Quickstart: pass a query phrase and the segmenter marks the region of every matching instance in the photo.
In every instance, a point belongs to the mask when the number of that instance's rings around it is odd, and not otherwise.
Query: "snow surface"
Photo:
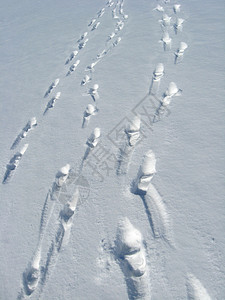
[[[224,50],[224,17],[225,5],[223,0],[214,1],[192,0],[168,1],[126,0],[117,2],[98,0],[75,0],[57,1],[12,0],[0,2],[0,66],[1,70],[0,87],[1,94],[0,111],[0,173],[3,180],[8,162],[26,144],[30,144],[9,181],[0,187],[1,208],[0,213],[0,299],[39,299],[48,300],[63,299],[136,299],[127,288],[125,276],[115,258],[115,242],[118,222],[126,216],[141,234],[145,242],[146,256],[151,293],[148,299],[204,299],[204,295],[213,299],[225,299],[225,205],[224,196],[225,142],[224,138],[225,122],[224,79],[225,75]],[[144,154],[150,149],[154,151],[157,162],[157,171],[145,196],[133,194],[131,190]],[[126,142],[125,130],[136,114],[141,117],[141,134],[133,149],[127,148],[123,172],[118,172],[119,157]],[[80,197],[72,219],[72,227],[67,231],[60,214],[78,187]],[[174,97],[164,112],[153,122],[153,118],[161,103],[163,94],[173,81],[182,92],[181,97]],[[24,286],[24,277],[34,263],[35,268],[40,265],[40,278],[33,293],[28,298]],[[68,164],[71,169],[56,198],[52,194],[56,172]],[[160,62],[164,67],[164,76],[160,80],[160,86],[155,95],[149,94],[153,71]],[[38,125],[14,149],[10,149],[17,136],[34,115]],[[101,139],[83,163],[87,140],[95,128],[101,128]],[[82,128],[84,112],[88,104],[94,105],[97,113],[86,127]],[[175,53],[183,41],[188,45],[182,60],[174,64]],[[43,115],[49,101],[60,91],[62,96],[48,114]],[[87,92],[95,84],[99,85],[99,98],[94,100]],[[171,40],[165,50],[159,41],[166,32]],[[174,30],[177,18],[185,20],[182,30]],[[171,17],[170,24],[159,25],[164,13]],[[81,61],[70,75],[66,76],[69,69],[77,60]],[[90,76],[84,88],[81,83],[85,75]],[[174,9],[175,4],[180,4],[179,9]]]

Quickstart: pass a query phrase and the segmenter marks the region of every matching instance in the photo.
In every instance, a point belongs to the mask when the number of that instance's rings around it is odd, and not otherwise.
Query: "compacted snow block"
[[[146,193],[148,189],[150,183],[153,177],[156,172],[156,167],[155,169],[156,164],[156,160],[155,155],[152,150],[149,150],[145,155],[143,159],[143,161],[139,169],[139,171],[136,179],[135,184],[134,192],[138,193],[143,192],[141,193]]]
[[[140,131],[141,121],[140,116],[135,116],[131,123],[129,123],[125,131],[126,135],[127,135],[129,146],[134,146],[137,142],[140,136]]]
[[[211,298],[208,293],[207,291],[200,281],[192,274],[188,274],[187,283],[187,289],[188,299],[193,300],[211,300]]]
[[[10,160],[6,167],[6,170],[2,184],[3,183],[7,183],[15,171],[18,166],[20,161],[22,157],[26,151],[28,147],[28,144],[25,144],[21,149],[21,150],[16,153]]]
[[[121,268],[124,274],[126,281],[128,291],[128,295],[129,299],[150,299],[150,287],[148,275],[148,269],[146,259],[146,254],[142,236],[140,232],[132,224],[127,217],[120,222],[117,233],[115,252],[119,262]]]

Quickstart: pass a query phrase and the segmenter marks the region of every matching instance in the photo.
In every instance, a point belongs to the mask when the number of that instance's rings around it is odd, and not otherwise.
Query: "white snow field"
[[[176,0],[94,0],[44,0],[0,1],[0,129],[0,173],[2,182],[0,188],[0,299],[81,300],[98,300],[151,299],[156,300],[225,299],[225,183],[225,139],[225,104],[224,81],[225,75],[224,42],[225,31],[224,18],[225,4],[223,0]],[[134,189],[144,156],[151,149],[156,161],[154,172],[146,170],[141,179],[146,183],[144,190]],[[118,250],[118,224],[124,223],[124,241],[131,231],[133,247],[121,254]]]

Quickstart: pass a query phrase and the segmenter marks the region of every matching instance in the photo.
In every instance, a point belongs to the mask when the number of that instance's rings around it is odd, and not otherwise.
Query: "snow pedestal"
[[[135,192],[141,191],[146,193],[148,189],[150,183],[156,171],[155,167],[156,163],[156,159],[154,154],[152,150],[149,150],[145,155],[141,166],[140,167],[135,184]]]
[[[70,221],[72,216],[73,216],[77,206],[79,198],[79,192],[78,188],[77,188],[72,196],[70,201],[67,202],[64,206],[64,207],[61,212],[60,215],[62,219],[65,223],[68,223],[69,219]]]
[[[25,138],[30,130],[34,128],[36,125],[37,127],[37,121],[35,117],[31,118],[23,129],[21,133],[21,138]]]
[[[141,234],[131,223],[128,218],[126,218],[120,222],[118,229],[116,243],[116,254],[119,260],[120,266],[124,274],[126,281],[128,291],[128,295],[130,299],[150,299],[150,288],[149,283],[148,272],[145,249],[143,243],[143,239]]]
[[[49,88],[45,94],[45,97],[47,97],[52,91],[59,83],[60,79],[58,78],[56,79],[55,80],[52,84],[51,84]]]
[[[26,144],[20,149],[21,150],[17,152],[10,161],[8,165],[7,166],[8,169],[13,170],[19,165],[19,162],[22,157],[25,153],[28,147],[28,144]]]
[[[56,175],[55,182],[57,188],[63,187],[62,186],[65,182],[67,179],[69,174],[70,166],[68,163],[67,165],[66,165],[60,169]]]
[[[82,86],[86,85],[89,81],[90,83],[91,78],[89,77],[91,76],[85,75],[86,76],[82,79],[81,84]]]
[[[86,145],[87,144],[90,148],[92,148],[96,147],[99,141],[99,140],[101,133],[100,128],[95,128],[93,132],[87,141]]]
[[[175,4],[173,7],[174,12],[176,15],[179,11],[180,13],[180,6],[182,5],[178,4]]]
[[[160,21],[161,24],[166,27],[169,26],[170,26],[171,16],[170,18],[167,14],[163,14],[163,16],[161,20]]]
[[[31,295],[35,290],[39,282],[40,276],[40,258],[41,260],[40,250],[38,250],[36,254],[32,263],[27,271],[24,275],[24,283],[25,291],[27,295]]]
[[[130,122],[125,131],[125,134],[126,132],[128,138],[128,142],[130,146],[134,146],[138,140],[140,136],[140,132],[141,120],[139,116],[135,116],[131,123]]]
[[[170,37],[168,32],[164,32],[163,35],[162,40],[161,38],[161,42],[163,42],[163,46],[165,51],[169,49],[171,49],[172,39]]]
[[[181,42],[178,49],[177,50],[174,54],[175,56],[175,63],[177,63],[181,61],[182,61],[184,53],[184,52],[188,47],[188,46],[185,42]]]
[[[92,104],[88,104],[88,105],[84,113],[83,120],[82,128],[85,128],[90,120],[91,116],[95,115],[96,110],[97,112],[96,108],[96,106],[95,108]]]
[[[180,31],[182,31],[183,27],[183,25],[184,19],[181,18],[177,18],[177,19],[174,25],[174,29],[176,34]]]
[[[162,63],[158,63],[156,66],[156,67],[153,73],[151,86],[150,89],[150,93],[155,94],[158,92],[160,84],[160,82],[164,75],[164,65]]]
[[[98,100],[99,96],[98,91],[99,85],[98,84],[94,84],[92,88],[90,88],[88,94],[92,96],[92,97],[95,102],[97,98]]]

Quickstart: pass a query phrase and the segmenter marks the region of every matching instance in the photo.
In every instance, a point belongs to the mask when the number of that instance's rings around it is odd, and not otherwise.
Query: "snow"
[[[1,41],[0,53],[1,67],[0,141],[1,177],[3,181],[10,160],[28,143],[29,147],[23,155],[9,180],[0,186],[1,209],[0,214],[0,280],[0,299],[28,298],[24,284],[24,274],[31,269],[36,254],[40,251],[40,274],[34,272],[33,282],[36,287],[28,299],[126,299],[139,297],[134,291],[135,279],[128,289],[126,274],[117,262],[114,246],[117,234],[117,225],[120,220],[127,217],[142,236],[144,250],[139,257],[148,266],[145,277],[152,288],[145,289],[141,282],[138,290],[153,299],[191,299],[202,294],[213,299],[223,299],[225,294],[225,246],[224,159],[225,149],[224,132],[225,128],[224,117],[224,1],[185,1],[166,1],[126,0],[117,2],[98,0],[37,1],[31,0],[12,1],[0,3]],[[157,159],[157,170],[145,195],[132,193],[132,188],[144,155],[151,148]],[[178,89],[182,89],[181,97],[174,97],[160,116],[155,116],[170,82],[175,82]],[[140,135],[135,145],[128,145],[125,130],[137,114],[141,120]],[[85,160],[86,142],[95,128],[101,128],[101,138]],[[38,125],[31,129],[14,149],[10,149],[14,141],[34,115]],[[160,86],[150,89],[153,73],[158,64],[162,64],[165,71],[160,78]],[[97,110],[86,127],[82,128],[85,108],[91,103]],[[159,26],[164,13],[171,18],[170,25],[178,24],[178,19],[185,20],[180,31],[170,26]],[[55,176],[61,167],[71,165],[64,174],[61,187],[55,189]],[[66,223],[61,214],[66,205],[75,208],[70,224]],[[158,41],[163,35],[163,30],[167,31],[172,41],[166,52]],[[60,92],[61,96],[52,110],[43,116],[47,103]],[[98,83],[100,97],[96,103],[87,92]],[[181,42],[188,45],[181,60],[174,61]],[[66,77],[69,68],[77,60],[81,60],[75,71]],[[79,182],[79,200],[71,201]],[[88,39],[84,48],[79,49],[79,44]],[[86,85],[82,86],[80,81],[87,76]],[[99,20],[100,24],[96,30],[90,31]],[[174,9],[175,4],[181,4],[180,11]],[[81,41],[77,42],[85,32],[89,32]],[[104,13],[99,19],[98,14],[104,7]],[[119,154],[123,154],[119,168]],[[118,20],[125,24],[119,28]],[[87,25],[94,19],[93,25]],[[129,256],[128,263],[133,264]]]

